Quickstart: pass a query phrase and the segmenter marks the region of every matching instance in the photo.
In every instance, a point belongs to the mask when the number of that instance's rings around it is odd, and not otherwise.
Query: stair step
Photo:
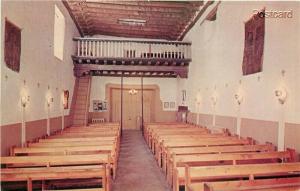
[[[78,88],[78,92],[86,92],[87,94],[88,88],[89,87],[81,86],[79,87]]]
[[[74,114],[75,113],[85,113],[86,108],[75,108]]]
[[[77,94],[77,96],[87,96],[87,92],[82,91],[78,91]]]
[[[86,77],[87,78],[82,77],[78,79],[80,80],[78,81],[87,81],[87,83],[90,79]]]
[[[78,99],[82,98],[81,99],[85,98],[86,100],[87,96],[85,93],[85,95],[81,95],[79,94],[78,96],[78,92],[76,98]]]
[[[76,105],[87,105],[87,103],[86,99],[80,99],[76,100]]]
[[[87,104],[85,104],[81,102],[76,102],[75,107],[82,108],[86,108]]]

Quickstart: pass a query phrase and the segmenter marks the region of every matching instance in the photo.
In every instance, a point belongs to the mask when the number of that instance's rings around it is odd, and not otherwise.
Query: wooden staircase
[[[73,119],[73,125],[76,126],[84,126],[88,124],[88,119],[89,105],[90,97],[91,81],[91,77],[89,76],[85,77],[80,77],[76,79],[77,81],[76,93],[74,110]]]

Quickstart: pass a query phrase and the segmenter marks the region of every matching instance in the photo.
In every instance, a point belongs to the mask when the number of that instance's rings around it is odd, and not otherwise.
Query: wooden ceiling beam
[[[98,34],[114,36],[122,36],[117,34],[121,34],[127,37],[131,37],[148,38],[154,38],[154,39],[160,36],[165,38],[162,39],[172,40],[174,39],[179,35],[174,35],[167,32],[164,33],[160,32],[149,32],[145,31],[143,32],[127,30],[117,31],[118,30],[113,31],[108,29],[102,29],[100,30],[94,29],[90,31],[92,35],[93,34]]]
[[[146,18],[148,19],[153,18],[157,18],[157,17],[165,19],[169,19],[180,18],[180,20],[186,20],[190,19],[193,15],[191,13],[187,14],[180,13],[182,14],[175,13],[159,12],[154,13],[148,12],[133,11],[127,10],[116,10],[112,9],[110,10],[95,8],[87,8],[89,9],[84,9],[84,14],[85,12],[86,16],[92,16],[95,14],[101,15],[118,16],[122,18]],[[77,8],[72,8],[72,12],[76,15],[77,14],[81,14],[83,13],[83,9]],[[105,19],[107,18],[103,18],[101,19]]]
[[[114,5],[105,5],[89,3],[84,4],[76,3],[69,3],[69,7],[70,6],[72,10],[87,11],[93,11],[91,10],[100,11],[106,10],[109,11],[125,11],[139,13],[143,12],[154,13],[166,13],[179,14],[184,16],[187,15],[191,15],[192,12],[193,14],[193,10],[187,9],[173,9],[159,8],[145,7],[139,6],[141,7],[133,7]]]
[[[87,23],[87,25],[101,25],[104,27],[111,27],[129,29],[139,29],[143,30],[144,29],[146,30],[150,28],[161,29],[181,30],[184,26],[185,25],[178,25],[170,23],[168,24],[164,22],[158,23],[160,22],[154,23],[155,22],[146,23],[145,26],[133,26],[122,24],[117,23],[112,21],[103,21],[91,19],[89,19]]]
[[[189,24],[195,17],[195,12],[203,5],[203,1],[192,2],[188,1],[180,2],[133,1],[102,1],[102,0],[91,2],[86,2],[86,0],[63,0],[80,32],[85,35],[92,35],[99,34],[117,36],[147,38],[154,38],[170,40],[174,40],[179,38],[185,34]],[[130,26],[119,24],[117,20],[121,18],[126,18],[146,20],[146,24],[142,27],[136,26]]]
[[[176,40],[177,36],[171,36],[168,34],[152,34],[152,35],[140,33],[138,34],[124,33],[124,34],[116,32],[111,32],[113,31],[108,32],[104,31],[93,31],[89,33],[87,32],[84,34],[87,35],[91,36],[96,34],[103,35],[119,37],[137,38],[157,39],[172,40]]]
[[[115,26],[103,24],[101,25],[100,23],[99,25],[95,23],[96,24],[90,25],[93,26],[89,29],[92,30],[100,30],[104,31],[111,30],[117,30],[120,32],[125,31],[142,32],[158,32],[156,33],[164,32],[169,33],[173,35],[180,35],[181,33],[181,31],[179,30],[175,30],[171,28],[160,28],[150,27],[151,28],[142,27],[140,28],[119,26],[117,25]]]
[[[105,9],[110,10],[108,9],[119,10],[133,11],[152,12],[163,12],[167,13],[184,14],[189,14],[190,12],[195,10],[190,10],[183,8],[170,8],[154,7],[146,6],[148,5],[142,6],[133,6],[113,4],[111,5],[96,3],[86,3],[87,8],[96,8]]]
[[[160,66],[150,65],[146,66],[142,65],[106,65],[86,64],[75,64],[74,67],[74,72],[75,76],[80,76],[84,73],[89,73],[89,71],[112,71],[116,72],[120,71],[125,72],[152,72],[173,72],[177,74],[181,77],[187,77],[188,70],[188,66]]]
[[[110,16],[126,18],[126,17],[130,18],[153,18],[172,19],[179,19],[177,18],[184,19],[188,19],[192,16],[184,16],[180,14],[164,13],[160,13],[154,14],[147,12],[137,12],[119,11],[113,11],[101,10],[101,11],[93,9],[91,11],[90,8],[86,14],[89,16]],[[74,9],[72,10],[74,14],[79,14],[83,11],[76,9]]]
[[[184,1],[178,2],[180,1],[167,2],[159,1],[161,2],[149,1],[125,1],[127,2],[117,1],[114,2],[110,1],[101,1],[95,0],[95,3],[108,4],[110,4],[115,5],[115,4],[131,6],[145,6],[154,7],[173,8],[191,8],[201,6],[203,3],[203,1],[185,2]]]

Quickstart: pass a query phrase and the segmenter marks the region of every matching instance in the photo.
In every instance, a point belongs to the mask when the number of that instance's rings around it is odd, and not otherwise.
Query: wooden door
[[[123,129],[140,129],[141,117],[142,117],[141,94],[141,90],[137,89],[137,93],[133,95],[129,94],[129,89],[124,88],[123,91]],[[111,90],[111,121],[116,122],[120,122],[121,120],[121,90],[118,88],[116,88]],[[153,118],[154,114],[153,112],[154,110],[154,90],[144,90],[144,122],[151,122]]]
[[[132,95],[129,94],[128,91],[125,91],[123,95],[125,95],[124,98],[123,107],[124,105],[123,115],[124,129],[138,129],[138,117],[140,114],[139,106],[140,107],[141,107],[141,103],[138,98],[139,97],[138,94]]]
[[[120,89],[112,89],[111,92],[111,102],[110,107],[111,113],[110,118],[112,122],[120,122],[121,120],[121,99],[120,97],[121,93]]]

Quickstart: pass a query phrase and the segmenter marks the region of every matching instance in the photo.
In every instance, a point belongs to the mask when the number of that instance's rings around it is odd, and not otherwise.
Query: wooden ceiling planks
[[[186,32],[187,25],[192,22],[197,14],[203,6],[203,1],[122,1],[114,1],[92,0],[63,0],[64,5],[66,6],[71,16],[75,22],[82,36],[97,35],[107,35],[123,37],[143,38],[176,40],[182,37],[182,34]],[[118,23],[119,19],[131,19],[146,20],[145,24],[142,26],[135,26]]]

